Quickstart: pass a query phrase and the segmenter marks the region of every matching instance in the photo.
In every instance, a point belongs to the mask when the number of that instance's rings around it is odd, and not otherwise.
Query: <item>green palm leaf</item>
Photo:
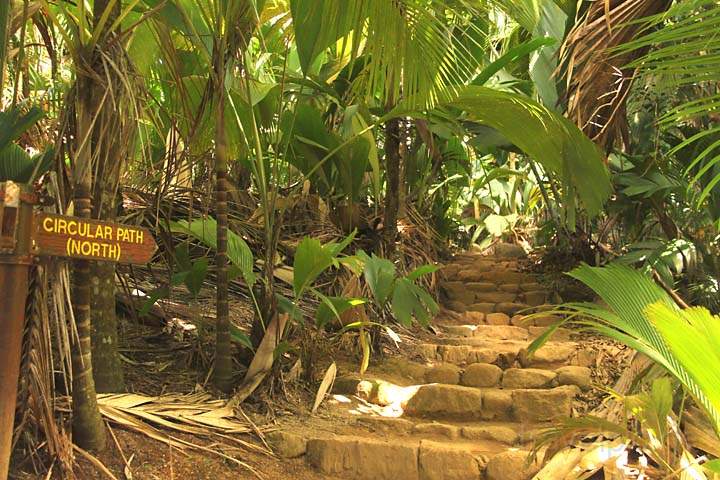
[[[619,264],[614,264],[604,267],[591,267],[584,264],[568,274],[585,284],[598,294],[606,304],[607,308],[592,304],[565,304],[564,309],[575,314],[574,322],[587,329],[617,340],[644,354],[663,367],[683,384],[688,391],[706,411],[713,422],[715,429],[720,433],[720,353],[720,320],[703,309],[680,310],[667,293],[641,272]],[[529,351],[535,351],[542,343],[534,342]]]
[[[657,82],[657,87],[665,91],[675,92],[682,88],[693,88],[692,99],[682,103],[661,117],[660,123],[667,128],[720,111],[720,92],[715,85],[720,81],[720,17],[720,4],[713,0],[690,0],[677,3],[665,13],[645,19],[645,34],[621,47],[620,51],[650,50],[630,65]],[[715,143],[692,163],[686,170],[693,175],[693,181],[698,182],[720,164],[720,144]],[[720,175],[716,175],[706,182],[699,197],[699,202],[703,202],[720,182]],[[702,132],[678,148],[683,148],[703,137]],[[716,130],[711,127],[707,131]]]
[[[601,152],[574,124],[535,101],[521,95],[478,86],[450,88],[438,94],[438,109],[454,109],[464,111],[467,119],[493,128],[564,182],[566,199],[576,192],[590,216],[597,214],[610,194],[612,189],[608,172],[603,163]],[[410,98],[387,116],[423,116],[412,108],[419,103]]]

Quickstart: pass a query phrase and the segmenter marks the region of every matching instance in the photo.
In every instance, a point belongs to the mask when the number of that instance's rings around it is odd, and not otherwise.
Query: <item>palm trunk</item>
[[[399,205],[400,173],[400,119],[396,118],[388,121],[385,127],[385,143],[384,147],[385,151],[386,173],[386,190],[384,220],[384,238],[387,252],[393,252],[395,248],[395,242],[397,235],[397,220]]]
[[[92,288],[91,311],[93,371],[97,392],[121,392],[125,390],[123,371],[118,348],[118,326],[115,302],[115,264],[106,262],[92,262],[90,269],[90,284]],[[128,146],[119,144],[123,141],[112,137],[119,133],[117,116],[121,114],[111,107],[104,107],[93,129],[92,143],[97,164],[97,176],[93,183],[94,208],[92,214],[93,218],[113,221],[116,217],[116,190],[119,183],[121,169],[118,163],[127,155],[123,150]],[[93,15],[97,24],[108,5],[107,0],[96,0]],[[117,1],[108,18],[109,25],[120,15],[122,1]],[[117,62],[118,67],[122,68],[123,62]],[[101,89],[101,85],[96,85],[95,89]]]
[[[8,34],[10,19],[10,13],[13,1],[11,0],[0,1],[0,92],[4,86],[5,70],[7,55]],[[0,94],[0,111],[2,108],[2,99]]]
[[[103,423],[98,409],[91,356],[90,271],[90,262],[85,260],[75,260],[73,267],[73,274],[72,297],[73,309],[78,335],[78,341],[74,346],[71,357],[73,374],[72,385],[73,413],[72,429],[74,442],[84,449],[99,451],[105,448],[106,438]],[[76,216],[80,218],[91,218],[91,206],[89,182],[82,179],[75,185],[74,202]],[[81,118],[81,112],[78,112],[78,126],[82,125]]]
[[[118,325],[115,300],[115,274],[116,264],[109,262],[94,262],[90,269],[92,296],[91,308],[93,372],[97,391],[105,393],[114,392],[121,392],[125,390],[124,378],[121,361],[118,349]],[[115,206],[114,195],[105,189],[99,189],[95,191],[105,190],[105,194],[100,196],[101,207],[96,209],[94,217],[106,220],[115,220],[114,210]],[[103,180],[98,179],[98,183],[105,184]]]
[[[217,280],[216,335],[215,369],[214,382],[216,387],[221,391],[228,392],[232,389],[232,366],[228,295],[227,237],[228,221],[227,190],[227,174],[228,170],[227,145],[225,130],[225,97],[224,86],[225,64],[225,53],[224,42],[220,41],[221,46],[216,52],[216,76],[218,100],[215,129],[215,159],[216,193],[217,237],[217,248],[215,257]]]

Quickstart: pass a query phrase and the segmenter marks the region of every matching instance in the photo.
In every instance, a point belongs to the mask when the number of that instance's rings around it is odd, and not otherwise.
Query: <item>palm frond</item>
[[[568,34],[561,49],[561,70],[566,81],[567,108],[569,117],[592,139],[603,148],[610,149],[616,139],[621,139],[626,143],[627,122],[625,116],[625,104],[634,75],[634,65],[628,65],[645,51],[645,47],[625,51],[619,55],[612,49],[632,40],[643,27],[636,21],[666,10],[668,6],[667,0],[638,0],[622,1],[615,0],[604,2],[590,2],[587,10]]]
[[[590,140],[568,120],[534,101],[518,94],[503,92],[484,87],[471,86],[451,89],[441,92],[438,96],[438,108],[452,108],[466,112],[467,119],[493,128],[563,181],[566,199],[578,196],[591,216],[598,213],[611,192],[609,175],[603,163],[601,153]],[[418,104],[411,99],[398,107],[391,115],[406,115],[413,111],[412,106]]]
[[[605,267],[591,267],[585,264],[572,271],[569,275],[585,284],[598,294],[609,307],[587,304],[568,304],[564,305],[569,311],[579,314],[580,320],[572,320],[586,328],[623,343],[648,356],[681,382],[687,390],[705,410],[712,421],[715,429],[720,433],[720,384],[714,366],[718,364],[717,351],[710,350],[719,346],[720,332],[710,321],[714,318],[707,312],[700,309],[680,310],[668,294],[643,273],[620,264],[612,264]],[[707,337],[702,341],[695,341],[701,336]],[[697,371],[703,368],[708,372]]]
[[[623,55],[643,53],[629,64],[628,68],[637,68],[640,74],[652,79],[657,89],[663,92],[677,92],[687,88],[691,91],[687,98],[660,118],[660,126],[672,127],[679,123],[694,122],[701,120],[706,131],[714,131],[720,106],[720,32],[720,4],[711,0],[690,0],[675,3],[667,12],[650,16],[641,23],[643,35],[622,45],[618,50]],[[698,157],[686,170],[693,175],[693,181],[701,183],[703,190],[699,197],[699,202],[703,201],[720,182],[716,167],[720,164],[720,145],[715,143],[705,152],[703,161]],[[682,143],[684,147],[702,139],[702,132],[690,141]],[[705,182],[701,182],[702,177],[710,177]]]

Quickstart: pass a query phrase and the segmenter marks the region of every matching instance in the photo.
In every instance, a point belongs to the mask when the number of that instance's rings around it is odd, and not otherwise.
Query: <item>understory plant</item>
[[[530,346],[533,353],[565,322],[571,322],[586,330],[601,334],[630,347],[649,358],[660,370],[662,378],[655,380],[648,391],[626,396],[608,392],[625,407],[625,415],[620,422],[596,416],[565,419],[546,432],[535,447],[601,434],[606,438],[622,439],[618,447],[625,452],[635,449],[651,460],[649,467],[646,459],[638,465],[656,473],[648,478],[679,478],[706,479],[720,472],[720,462],[693,453],[681,431],[681,417],[693,402],[703,410],[715,435],[708,435],[711,445],[719,445],[720,417],[720,318],[701,307],[680,308],[671,296],[643,272],[618,263],[602,267],[591,267],[584,264],[568,274],[591,288],[604,302],[605,306],[594,303],[568,303],[557,308],[556,313],[567,315],[551,327]],[[680,391],[674,395],[670,378],[680,386]]]
[[[567,321],[620,342],[647,356],[677,380],[700,407],[704,409],[716,432],[720,432],[720,319],[701,307],[681,309],[669,294],[643,273],[623,265],[613,264],[603,267],[580,266],[568,274],[587,285],[605,302],[606,306],[590,303],[571,303],[560,306],[557,311],[566,314],[566,318],[558,322],[532,344],[531,351],[535,351],[559,325]]]

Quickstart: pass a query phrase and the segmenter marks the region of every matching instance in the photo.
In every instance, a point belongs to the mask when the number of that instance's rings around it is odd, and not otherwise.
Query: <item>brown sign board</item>
[[[157,248],[155,241],[149,231],[143,228],[114,223],[43,213],[36,213],[33,222],[33,242],[36,253],[41,256],[56,256],[70,258],[134,264],[145,264],[150,261]]]

